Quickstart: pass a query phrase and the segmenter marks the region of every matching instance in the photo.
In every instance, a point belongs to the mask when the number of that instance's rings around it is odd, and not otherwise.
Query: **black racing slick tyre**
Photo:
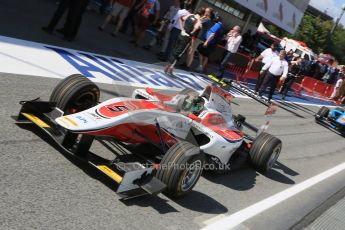
[[[79,74],[75,74],[67,77],[60,82],[54,89],[50,97],[50,102],[55,102],[57,107],[63,111],[65,115],[66,115],[82,111],[97,105],[100,95],[100,91],[97,85],[84,76]]]
[[[255,139],[249,153],[251,161],[255,169],[260,172],[264,174],[268,172],[274,165],[278,158],[281,151],[282,145],[282,144],[281,140],[269,134],[263,132]]]
[[[160,163],[160,165],[155,176],[159,179],[167,186],[163,193],[171,197],[178,197],[183,195],[191,191],[199,179],[202,173],[205,158],[204,154],[201,153],[199,148],[185,141],[179,141],[170,148],[166,153]]]
[[[327,117],[329,113],[329,109],[327,108],[328,107],[322,106],[316,114],[315,117],[316,120],[319,121],[324,117]]]

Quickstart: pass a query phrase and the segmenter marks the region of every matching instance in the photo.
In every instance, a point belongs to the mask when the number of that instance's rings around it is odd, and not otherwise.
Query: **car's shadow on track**
[[[133,199],[125,200],[120,200],[127,206],[131,206],[146,207],[150,207],[154,209],[160,214],[166,214],[168,213],[179,212],[178,210],[173,207],[168,203],[169,201],[168,199],[164,199],[159,196],[155,196],[145,195],[146,196],[138,197]]]
[[[21,129],[29,130],[39,137],[44,141],[51,146],[56,150],[62,154],[62,156],[63,156],[73,164],[82,170],[89,176],[94,179],[98,180],[115,192],[117,188],[117,186],[113,181],[113,180],[98,171],[98,170],[91,166],[85,161],[81,160],[81,159],[76,157],[66,150],[60,146],[48,136],[45,133],[45,132],[40,129],[36,126],[32,124],[27,125],[23,125],[17,124]]]
[[[233,171],[228,172],[224,174],[218,175],[210,173],[205,173],[204,178],[213,183],[220,184],[229,188],[240,191],[243,191],[251,189],[255,186],[256,182],[256,177],[260,175],[259,173],[252,168],[247,164],[241,168]],[[285,184],[295,184],[295,182],[286,175],[293,176],[299,175],[298,173],[286,166],[279,162],[277,162],[275,166],[267,173],[263,175],[268,178],[277,182]]]
[[[222,174],[214,174],[211,172],[204,173],[204,178],[209,181],[213,183],[220,184],[224,186],[235,190],[242,191],[248,190],[254,187],[254,186],[256,182],[256,178],[259,174],[254,170],[248,167],[245,168],[236,170]]]
[[[229,210],[220,203],[211,197],[203,193],[193,190],[185,195],[181,197],[174,199],[166,198],[167,200],[164,199],[159,196],[146,196],[142,198],[127,200],[123,201],[123,203],[129,206],[151,207],[158,211],[161,214],[165,214],[173,212],[179,212],[179,211],[167,203],[169,199],[170,200],[183,207],[190,210],[202,213],[211,214],[220,214],[225,213]]]
[[[291,101],[280,101],[279,103],[283,105],[291,108],[297,110],[299,110],[310,115],[314,116],[315,114],[315,112],[309,109],[308,108],[298,104]]]
[[[338,131],[330,127],[326,124],[322,122],[318,121],[316,121],[316,124],[318,124],[322,126],[332,132],[342,137],[345,137],[345,133],[341,133]]]

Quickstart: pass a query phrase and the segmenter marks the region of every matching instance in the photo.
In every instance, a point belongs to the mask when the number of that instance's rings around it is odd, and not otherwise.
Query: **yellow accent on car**
[[[31,121],[40,127],[45,128],[50,128],[50,126],[46,123],[36,116],[32,114],[28,113],[22,113],[23,117],[24,116]]]
[[[66,126],[69,127],[67,126],[71,126],[69,124],[62,119],[59,119],[58,122],[62,123]]]
[[[74,126],[78,127],[78,124],[76,122],[69,118],[65,116],[63,118],[66,120]]]
[[[121,183],[123,178],[107,166],[105,165],[100,165],[96,166],[96,167],[107,175],[118,183]]]

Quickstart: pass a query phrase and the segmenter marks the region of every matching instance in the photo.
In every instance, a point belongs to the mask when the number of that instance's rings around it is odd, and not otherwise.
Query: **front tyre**
[[[263,132],[255,139],[249,153],[251,160],[252,163],[256,170],[264,174],[268,172],[274,165],[278,158],[281,151],[282,145],[282,144],[281,140],[269,134]]]
[[[165,194],[171,197],[178,197],[183,195],[191,191],[199,179],[202,173],[205,158],[204,154],[200,153],[200,149],[186,141],[179,141],[170,148],[166,153],[160,163],[160,166],[156,173],[156,177],[166,184]]]
[[[323,106],[322,106],[317,113],[316,112],[315,119],[316,121],[320,121],[322,118],[327,117],[329,113],[329,109],[327,107]]]
[[[75,74],[69,76],[64,79],[54,88],[50,97],[50,102],[56,102],[57,107],[64,111],[64,115],[66,115],[82,111],[90,108],[94,106],[98,103],[100,95],[100,91],[97,85],[84,76],[79,74]]]

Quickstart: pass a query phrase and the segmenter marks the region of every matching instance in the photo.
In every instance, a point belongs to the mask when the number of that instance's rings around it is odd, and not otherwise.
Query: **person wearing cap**
[[[268,101],[270,102],[274,93],[276,87],[281,77],[285,79],[287,77],[288,69],[288,64],[286,60],[285,61],[286,52],[285,50],[281,50],[278,57],[273,58],[268,62],[264,65],[260,73],[260,75],[262,71],[267,71],[262,84],[259,90],[259,95],[262,96],[263,92],[266,90],[267,86],[270,86],[270,90],[268,96]]]
[[[261,61],[263,65],[264,65],[269,62],[272,58],[277,57],[279,54],[278,50],[277,52],[278,45],[279,47],[278,43],[272,43],[270,47],[270,48],[265,49],[255,60],[256,62]],[[258,92],[262,84],[266,74],[266,71],[263,71],[261,70],[255,86],[255,92]]]

